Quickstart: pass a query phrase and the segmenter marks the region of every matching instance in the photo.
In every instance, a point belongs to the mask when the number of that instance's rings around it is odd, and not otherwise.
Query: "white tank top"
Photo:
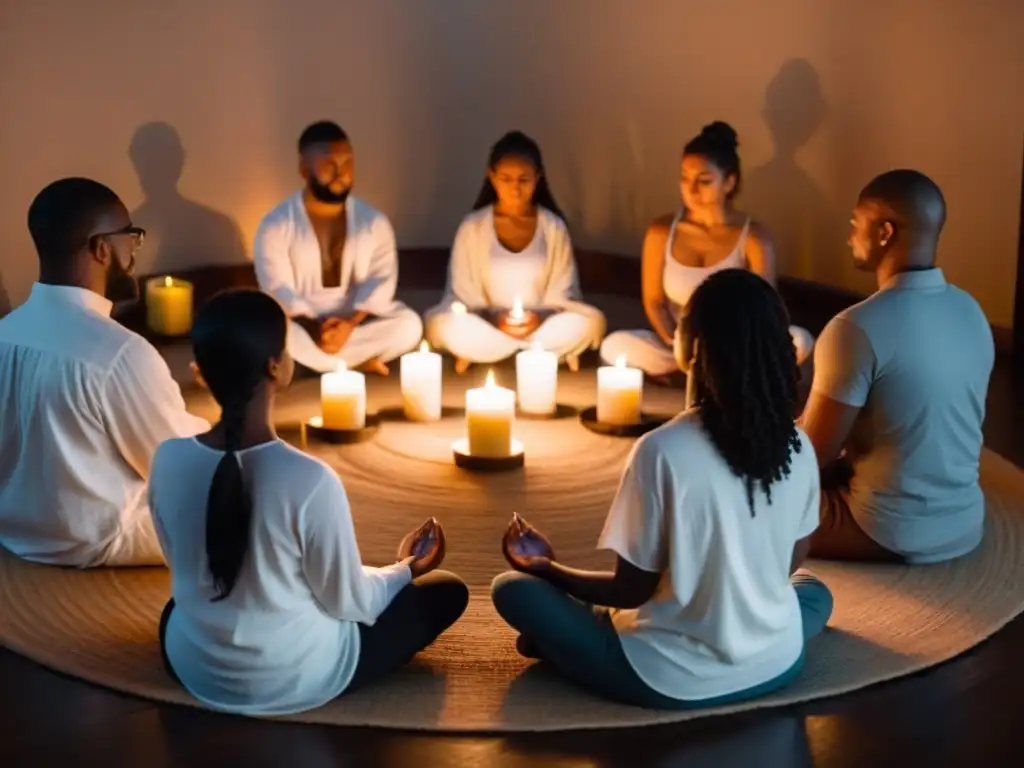
[[[685,306],[696,289],[704,280],[717,271],[733,268],[746,268],[745,246],[749,230],[750,220],[748,216],[735,247],[731,253],[715,265],[708,267],[687,266],[679,263],[672,255],[675,231],[685,211],[681,209],[676,215],[671,224],[665,250],[665,264],[663,278],[663,286],[666,295],[672,303],[680,307]]]
[[[511,309],[517,297],[526,309],[538,307],[543,298],[544,287],[541,283],[548,259],[546,240],[539,219],[533,239],[521,252],[513,252],[504,247],[497,237],[492,213],[490,219],[491,245],[489,257],[489,276],[487,291],[493,308]]]

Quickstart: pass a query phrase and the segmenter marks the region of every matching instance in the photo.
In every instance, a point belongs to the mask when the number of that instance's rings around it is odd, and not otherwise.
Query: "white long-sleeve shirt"
[[[340,286],[324,288],[320,244],[304,205],[303,194],[299,191],[290,196],[267,214],[259,225],[254,244],[254,264],[259,287],[279,300],[290,317],[308,316],[312,317],[361,311],[381,317],[389,316],[394,308],[398,274],[398,260],[394,231],[386,216],[362,200],[350,195],[346,204],[347,232],[340,265]]]
[[[162,357],[148,342],[110,318],[111,302],[85,289],[36,283],[27,301],[0,321],[0,544],[19,556],[43,563],[82,567],[100,565],[147,521],[146,484],[151,459],[159,443],[169,438],[193,435],[209,428],[207,422],[186,412],[180,390]]]
[[[283,715],[314,708],[343,693],[356,669],[360,650],[359,624],[373,625],[400,590],[412,580],[409,568],[400,562],[380,569],[362,565],[347,496],[337,475],[324,463],[276,440],[236,453],[253,503],[249,550],[230,596],[217,602],[205,550],[208,493],[216,468],[224,454],[193,439],[178,439],[162,444],[154,458],[149,496],[157,532],[171,570],[174,607],[166,630],[165,648],[177,676],[194,696],[213,708],[242,715]]]

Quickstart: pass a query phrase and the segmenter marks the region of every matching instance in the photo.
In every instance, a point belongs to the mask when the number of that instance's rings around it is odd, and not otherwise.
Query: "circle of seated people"
[[[811,398],[798,419],[800,377],[816,341],[792,321],[775,284],[769,237],[728,202],[740,185],[735,133],[716,122],[686,146],[680,172],[685,210],[653,225],[645,242],[640,289],[649,330],[606,333],[610,309],[583,302],[577,263],[534,142],[515,132],[495,144],[480,199],[457,233],[441,299],[420,315],[396,299],[395,237],[381,214],[350,195],[352,145],[334,124],[311,125],[298,142],[306,186],[267,215],[256,238],[256,289],[220,293],[201,306],[190,338],[205,392],[189,392],[189,410],[150,346],[109,322],[111,285],[134,286],[129,266],[144,236],[111,190],[88,180],[63,180],[42,191],[28,214],[42,269],[30,300],[0,323],[0,361],[11,372],[6,401],[17,405],[5,475],[17,479],[0,490],[1,580],[0,640],[48,664],[119,688],[236,713],[432,728],[533,729],[654,722],[837,693],[935,664],[977,643],[1019,611],[1015,582],[1021,473],[982,450],[980,426],[993,355],[990,331],[974,299],[946,283],[933,259],[946,208],[935,183],[915,171],[890,171],[867,185],[856,204],[850,245],[857,264],[876,273],[880,292],[829,321],[817,342]],[[375,441],[343,448],[288,445],[276,431],[315,407],[314,381],[292,385],[295,360],[323,372],[344,361],[384,375],[369,385],[376,408],[398,401],[388,365],[426,333],[463,374],[471,363],[500,364],[533,342],[555,352],[568,365],[559,395],[578,408],[593,400],[594,377],[581,355],[629,356],[660,384],[685,379],[686,388],[651,388],[650,401],[678,416],[634,443],[582,430],[572,419],[519,425],[532,456],[523,472],[480,480],[430,458],[433,443],[453,424],[386,423]],[[105,455],[145,498],[118,520],[94,514],[109,486]],[[37,565],[155,565],[166,561],[170,571],[95,570],[79,573]],[[54,508],[53,493],[66,502],[71,478],[100,478],[69,506]],[[525,290],[530,333],[508,327]],[[459,399],[472,376],[451,376],[445,397]],[[693,253],[713,246],[722,257],[710,265]]]

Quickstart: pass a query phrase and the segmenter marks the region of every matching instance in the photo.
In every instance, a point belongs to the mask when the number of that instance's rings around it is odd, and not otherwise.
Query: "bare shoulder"
[[[748,241],[764,250],[772,248],[773,244],[769,230],[760,222],[751,218],[749,224],[748,237]]]
[[[655,218],[649,225],[645,233],[645,242],[655,242],[667,240],[675,217],[670,213]]]

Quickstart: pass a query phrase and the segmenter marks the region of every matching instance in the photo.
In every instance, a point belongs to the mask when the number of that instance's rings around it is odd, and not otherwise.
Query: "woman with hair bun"
[[[645,234],[642,257],[642,287],[644,308],[652,330],[621,331],[610,334],[601,345],[601,357],[610,364],[623,355],[631,366],[640,368],[656,379],[667,379],[679,371],[672,350],[673,338],[681,311],[699,285],[712,274],[725,269],[747,269],[775,285],[775,258],[773,245],[766,231],[745,213],[734,208],[733,201],[740,189],[741,175],[737,133],[728,123],[717,121],[708,125],[684,147],[680,181],[682,205],[679,211],[656,219]],[[805,329],[790,326],[800,365],[810,358],[814,344],[814,337]]]

